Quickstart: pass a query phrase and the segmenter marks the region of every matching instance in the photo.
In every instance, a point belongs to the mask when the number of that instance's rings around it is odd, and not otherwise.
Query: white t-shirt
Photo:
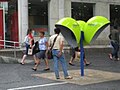
[[[24,43],[30,45],[30,38],[27,36],[29,35],[25,36]]]
[[[59,35],[57,38],[53,47],[53,49],[57,49],[60,50],[60,46],[63,41],[64,43],[64,39],[63,36]],[[55,38],[58,34],[54,34],[56,35],[52,35],[49,39],[49,45],[51,46],[52,45]]]
[[[39,43],[39,49],[42,50],[46,50],[47,49],[46,45],[47,39],[45,36],[44,38],[40,38]]]

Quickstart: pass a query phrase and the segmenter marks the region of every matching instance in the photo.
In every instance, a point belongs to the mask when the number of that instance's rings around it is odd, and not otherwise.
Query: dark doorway
[[[29,27],[34,29],[35,30],[35,34],[33,35],[38,36],[38,32],[41,31],[47,31],[48,29],[48,1],[34,0],[29,0],[28,6],[29,12]]]

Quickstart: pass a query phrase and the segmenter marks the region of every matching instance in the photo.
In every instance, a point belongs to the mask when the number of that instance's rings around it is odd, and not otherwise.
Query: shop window
[[[33,29],[34,29],[35,33],[34,32],[34,36],[38,36],[39,35],[38,32],[41,31],[48,31],[48,2],[46,1],[39,1],[41,0],[37,1],[33,0],[29,0],[28,6],[29,12],[29,27]]]
[[[72,18],[76,19],[77,20],[82,20],[86,21],[92,17],[93,17],[93,8],[94,4],[90,3],[84,3],[76,2],[72,2],[72,8],[71,6],[72,14]]]
[[[120,27],[120,5],[110,5],[110,18],[111,24],[110,25],[112,31],[113,27],[114,26],[118,26],[119,29]]]
[[[19,34],[18,36],[18,14],[17,9],[18,11],[17,4],[17,0],[8,0],[10,1],[5,0],[5,2],[0,2],[0,8],[3,9],[3,23],[1,20],[1,24],[2,22],[4,26],[4,31],[3,29],[4,33],[4,40],[10,41],[14,41],[18,42],[19,41],[18,38]],[[6,47],[8,45],[14,45],[12,43],[8,42],[5,43]]]

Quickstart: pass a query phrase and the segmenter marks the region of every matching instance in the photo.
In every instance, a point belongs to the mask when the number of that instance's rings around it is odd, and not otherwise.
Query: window
[[[76,19],[77,20],[82,20],[86,21],[92,17],[93,17],[93,8],[94,4],[90,3],[82,3],[76,2],[72,2],[72,8],[71,6],[72,12],[72,18]]]
[[[29,12],[29,27],[35,30],[35,31],[34,35],[37,36],[38,36],[38,32],[41,31],[47,31],[48,29],[48,2],[46,1],[42,1],[42,2],[39,0],[40,1],[36,0],[37,1],[33,0],[29,0],[28,6]]]
[[[113,29],[113,26],[116,26],[120,27],[120,5],[110,5],[110,17],[111,25],[110,23],[111,29]]]

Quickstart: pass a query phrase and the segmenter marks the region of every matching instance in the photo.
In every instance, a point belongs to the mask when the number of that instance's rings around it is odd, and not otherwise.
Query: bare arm
[[[49,45],[47,41],[45,44],[46,46],[46,50],[48,50]]]
[[[30,39],[29,43],[31,48],[32,48],[32,40],[34,39],[28,38]]]
[[[62,53],[63,48],[64,44],[63,45],[64,41],[62,41],[60,45],[60,52]]]
[[[63,49],[64,45],[64,40],[65,39],[61,38],[60,43],[60,52],[58,56],[61,56],[62,54]]]

